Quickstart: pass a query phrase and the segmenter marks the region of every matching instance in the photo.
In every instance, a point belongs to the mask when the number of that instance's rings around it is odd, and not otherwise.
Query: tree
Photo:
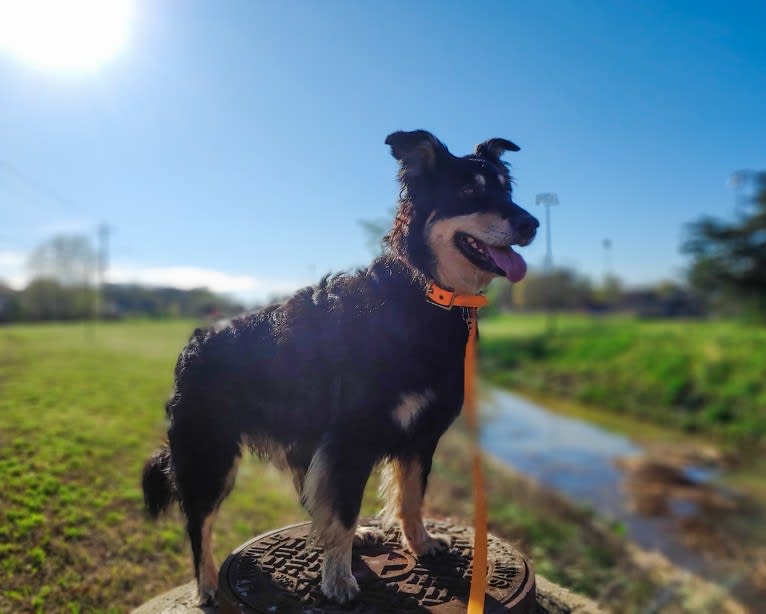
[[[529,271],[523,281],[514,285],[513,302],[516,306],[529,310],[577,310],[589,308],[593,301],[593,290],[589,279],[572,270],[561,268],[545,272]]]
[[[746,313],[766,322],[766,171],[748,174],[750,190],[732,222],[705,216],[688,225],[682,251],[693,257],[689,273],[689,282],[695,288],[705,293],[711,301],[719,306],[734,303],[741,306]]]
[[[42,278],[56,281],[64,286],[76,286],[89,284],[95,271],[97,262],[96,254],[89,239],[85,236],[79,235],[56,235],[43,243],[33,251],[28,261],[28,269],[32,278]]]
[[[89,239],[81,235],[56,235],[44,242],[33,251],[28,260],[27,267],[32,279],[25,290],[20,295],[21,314],[24,319],[39,320],[55,320],[80,319],[92,316],[95,304],[95,292],[91,284],[96,267],[96,254]]]
[[[358,224],[362,227],[363,231],[366,236],[366,243],[368,248],[375,257],[380,256],[384,248],[383,240],[391,225],[391,221],[396,214],[396,210],[392,208],[390,218],[381,218],[366,220],[358,220]]]
[[[64,286],[55,280],[47,278],[38,278],[30,282],[27,286],[19,295],[20,314],[23,319],[35,321],[86,319],[92,315],[93,297],[93,290],[86,285],[72,286]]]

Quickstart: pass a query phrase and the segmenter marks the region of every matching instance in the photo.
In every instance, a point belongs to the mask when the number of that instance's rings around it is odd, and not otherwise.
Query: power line
[[[6,160],[0,159],[0,169],[3,169],[8,175],[12,176],[48,199],[56,202],[69,208],[73,208],[80,213],[89,214],[78,202],[63,195],[55,189],[50,187],[48,184],[38,179],[14,165]]]

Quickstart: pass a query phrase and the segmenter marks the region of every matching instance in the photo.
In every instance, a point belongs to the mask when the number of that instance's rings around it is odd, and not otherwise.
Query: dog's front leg
[[[431,555],[448,550],[450,545],[447,537],[429,535],[422,521],[422,508],[427,479],[430,472],[433,447],[423,453],[411,458],[394,458],[386,465],[382,486],[386,503],[383,516],[390,520],[399,520],[403,537],[410,550],[417,555]]]
[[[313,520],[313,532],[324,550],[321,588],[325,596],[339,603],[345,603],[355,598],[359,592],[358,584],[351,571],[352,546],[364,488],[373,464],[372,459],[360,456],[357,445],[340,440],[328,440],[319,447],[312,460],[305,478],[302,499]],[[349,450],[358,450],[352,454]]]

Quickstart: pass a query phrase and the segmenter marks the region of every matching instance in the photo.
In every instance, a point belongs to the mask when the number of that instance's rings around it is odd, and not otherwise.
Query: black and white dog
[[[477,295],[496,275],[518,282],[526,272],[525,262],[510,246],[531,243],[539,222],[512,201],[511,176],[500,155],[520,149],[507,139],[493,138],[477,146],[473,154],[457,158],[428,131],[394,132],[386,140],[399,164],[401,189],[395,222],[385,240],[386,254],[355,273],[325,277],[318,285],[299,290],[291,299],[210,330],[196,330],[177,360],[174,391],[165,407],[169,418],[168,443],[147,460],[142,477],[147,510],[155,517],[175,499],[185,512],[201,601],[214,601],[217,585],[217,570],[210,545],[216,512],[234,484],[243,445],[291,472],[303,505],[311,514],[315,535],[324,549],[321,589],[327,597],[343,604],[360,592],[351,570],[352,543],[383,537],[356,526],[364,487],[375,464],[385,462],[388,517],[399,521],[408,547],[419,556],[446,550],[448,544],[426,533],[420,513],[436,442],[462,409],[467,328],[461,308],[445,309],[427,300],[426,291],[432,284],[459,294]]]

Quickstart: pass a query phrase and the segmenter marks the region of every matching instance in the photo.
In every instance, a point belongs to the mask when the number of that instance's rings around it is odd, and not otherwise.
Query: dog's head
[[[410,132],[394,132],[385,141],[391,148],[392,154],[400,163],[399,177],[401,184],[400,202],[394,227],[385,239],[393,252],[405,258],[416,268],[442,285],[461,293],[476,293],[495,276],[505,276],[512,282],[520,281],[526,273],[526,262],[513,250],[512,245],[526,246],[534,239],[539,221],[512,201],[511,177],[507,166],[500,158],[505,151],[518,151],[519,147],[507,139],[494,138],[477,145],[473,154],[462,157],[453,156],[442,142],[427,131],[417,130]]]

